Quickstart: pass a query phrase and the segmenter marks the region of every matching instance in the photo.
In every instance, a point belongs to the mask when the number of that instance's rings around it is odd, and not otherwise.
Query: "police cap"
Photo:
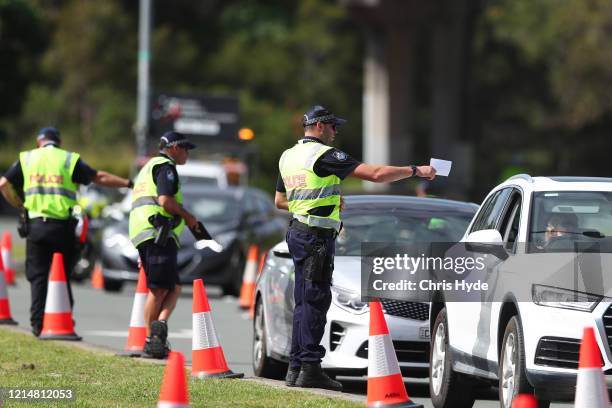
[[[60,133],[58,129],[54,127],[44,127],[38,132],[37,136],[37,140],[39,141],[44,139],[45,140],[51,141],[59,144],[61,141],[60,137]]]
[[[303,116],[303,126],[308,126],[314,124],[318,122],[327,123],[332,123],[336,125],[341,125],[347,122],[345,119],[335,116],[331,111],[320,105],[315,105],[310,108]]]
[[[196,145],[189,141],[183,134],[174,131],[170,131],[165,133],[160,139],[160,148],[163,149],[169,147],[175,146],[176,145],[180,145],[190,150],[196,148]]]

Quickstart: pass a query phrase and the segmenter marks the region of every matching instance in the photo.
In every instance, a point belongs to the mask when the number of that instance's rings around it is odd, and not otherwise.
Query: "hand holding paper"
[[[203,239],[205,240],[200,240],[195,242],[194,247],[197,249],[201,250],[208,247],[209,248],[213,251],[218,253],[222,251],[223,250],[223,246],[214,240],[212,239],[207,239],[209,240]]]
[[[445,160],[433,158],[431,158],[430,161],[430,166],[434,168],[436,171],[436,176],[448,176],[450,172],[452,165],[452,161]]]

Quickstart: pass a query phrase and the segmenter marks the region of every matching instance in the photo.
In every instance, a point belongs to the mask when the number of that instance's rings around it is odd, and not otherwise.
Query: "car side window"
[[[510,187],[497,192],[492,196],[483,204],[481,212],[478,214],[473,226],[471,232],[488,229],[493,229],[497,228],[497,222],[512,190]]]
[[[519,230],[520,214],[521,210],[522,196],[518,190],[514,190],[511,197],[502,221],[500,224],[500,229],[506,250],[514,250]]]

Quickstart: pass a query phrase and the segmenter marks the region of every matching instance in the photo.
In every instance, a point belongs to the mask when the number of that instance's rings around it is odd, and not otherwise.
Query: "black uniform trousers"
[[[286,239],[289,251],[293,259],[295,270],[294,300],[295,304],[293,316],[292,339],[289,364],[291,368],[301,367],[302,362],[315,363],[320,363],[326,352],[325,348],[320,344],[324,333],[327,312],[331,304],[331,281],[316,282],[305,278],[304,267],[307,260],[312,254],[309,249],[321,244],[325,246],[327,259],[332,262],[335,251],[335,236],[322,238],[313,233],[300,229],[290,228],[287,233]]]
[[[26,241],[26,276],[31,286],[31,307],[30,311],[32,328],[41,328],[43,319],[47,292],[49,274],[54,252],[59,252],[63,254],[68,291],[71,308],[73,304],[73,299],[70,282],[71,275],[76,253],[74,225],[73,221],[51,220],[44,221],[38,218],[34,218],[30,221],[30,229]]]

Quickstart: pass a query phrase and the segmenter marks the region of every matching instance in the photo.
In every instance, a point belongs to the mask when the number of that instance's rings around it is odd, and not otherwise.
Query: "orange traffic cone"
[[[17,325],[16,321],[12,319],[10,311],[10,306],[8,297],[8,293],[5,282],[5,276],[3,264],[1,256],[0,259],[0,325]]]
[[[92,273],[91,282],[91,287],[95,289],[104,289],[104,278],[101,265],[99,262],[96,262]]]
[[[188,391],[185,370],[184,356],[181,352],[171,351],[169,354],[168,361],[165,370],[157,406],[159,408],[174,408],[189,407]]]
[[[407,393],[387,325],[385,320],[380,302],[370,302],[370,322],[368,348],[369,349],[368,360],[367,398],[366,407],[398,407],[423,408],[423,406],[412,402],[409,398]]]
[[[243,309],[249,308],[253,301],[255,290],[255,283],[257,275],[258,257],[258,247],[252,244],[249,248],[247,260],[245,266],[239,300],[239,306]]]
[[[193,280],[193,297],[192,320],[193,324],[192,359],[192,376],[200,378],[242,378],[244,373],[234,373],[228,368],[223,351],[214,328],[211,311],[202,279]]]
[[[75,333],[71,307],[69,299],[63,257],[62,253],[54,253],[49,278],[43,323],[43,327],[39,339],[44,340],[65,340],[80,341],[82,338]]]
[[[4,265],[5,279],[5,283],[8,285],[15,285],[15,273],[14,266],[12,258],[12,241],[10,232],[6,231],[3,235],[2,240],[0,247],[1,257]]]
[[[146,277],[144,270],[141,265],[139,269],[139,275],[138,282],[135,293],[128,333],[128,337],[124,352],[118,353],[120,356],[138,357],[143,354],[146,337],[146,327],[144,319],[144,308],[148,292]]]
[[[259,277],[261,274],[265,265],[266,255],[267,251],[262,251],[258,268],[258,271],[257,276]],[[254,318],[255,304],[255,294],[254,292],[249,309],[249,318],[252,319]],[[255,286],[256,288],[256,283],[257,281],[256,279]]]
[[[610,408],[609,396],[604,376],[602,370],[602,359],[600,350],[596,340],[594,331],[592,327],[585,327],[580,348],[579,365],[576,388],[575,403],[575,408]]]
[[[538,408],[537,400],[533,395],[529,394],[519,394],[514,397],[512,404],[512,408]]]

